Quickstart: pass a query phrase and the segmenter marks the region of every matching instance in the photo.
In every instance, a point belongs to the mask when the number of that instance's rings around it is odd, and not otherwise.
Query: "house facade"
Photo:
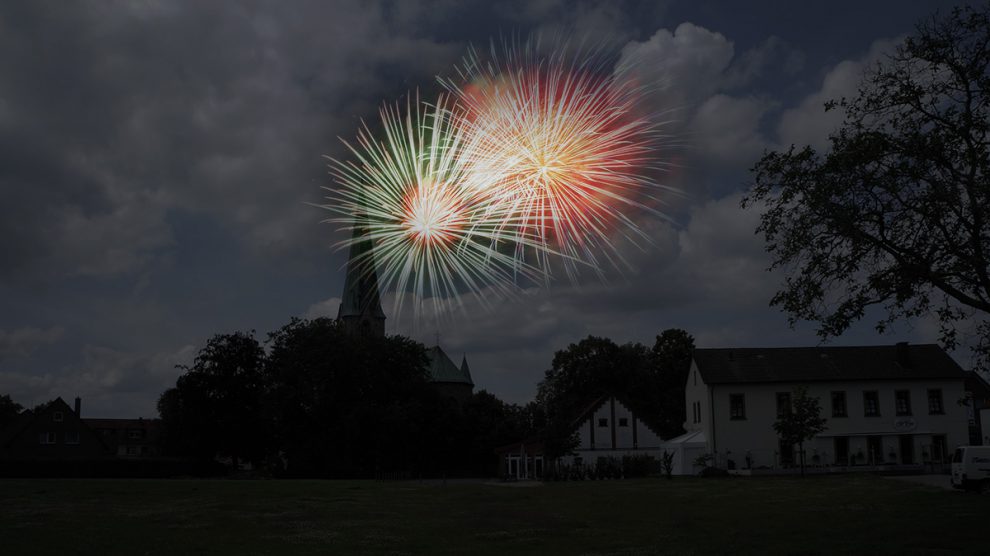
[[[795,387],[803,386],[811,397],[818,398],[827,429],[804,444],[806,464],[833,467],[893,465],[910,466],[946,463],[953,447],[969,442],[969,418],[960,400],[965,400],[964,371],[937,345],[899,345],[890,346],[786,348],[696,349],[685,389],[687,416],[684,429],[702,441],[715,466],[732,469],[779,469],[795,465],[798,460],[797,447],[782,442],[773,429],[773,423],[788,410]]]
[[[9,425],[0,432],[0,460],[63,461],[103,459],[113,457],[106,444],[79,416],[81,400],[77,397],[72,408],[60,397],[33,410],[25,410]]]
[[[663,451],[663,442],[653,426],[644,421],[626,402],[614,396],[606,395],[589,404],[573,422],[571,430],[578,437],[578,445],[571,453],[560,458],[557,463],[563,466],[581,466],[593,468],[601,461],[621,461],[626,457],[648,456],[660,461]],[[504,479],[541,479],[548,464],[544,452],[544,445],[536,436],[496,448],[495,452],[499,460],[498,475]]]
[[[662,440],[653,427],[648,424],[624,402],[614,396],[604,396],[593,403],[574,421],[574,428],[580,442],[572,454],[561,458],[561,463],[565,465],[595,465],[599,459],[615,459],[620,460],[624,457],[649,456],[659,460],[662,454]]]
[[[157,419],[113,419],[83,418],[84,422],[102,441],[107,447],[111,454],[121,458],[133,459],[154,458],[161,456],[161,421]]]

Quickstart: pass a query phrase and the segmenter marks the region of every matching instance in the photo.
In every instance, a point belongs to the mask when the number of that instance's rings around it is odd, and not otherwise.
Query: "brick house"
[[[69,407],[67,403],[60,397],[33,410],[24,410],[10,425],[0,432],[0,459],[11,460],[93,460],[111,458],[113,455],[108,446],[79,416],[81,400],[76,398],[74,408]]]

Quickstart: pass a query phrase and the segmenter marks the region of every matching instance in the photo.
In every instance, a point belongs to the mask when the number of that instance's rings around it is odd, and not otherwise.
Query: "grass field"
[[[179,480],[0,480],[0,555],[38,554],[238,554],[500,554],[766,554],[911,554],[990,553],[990,498],[865,475],[801,478],[778,477],[701,479],[685,478],[547,484],[528,487],[402,482]]]

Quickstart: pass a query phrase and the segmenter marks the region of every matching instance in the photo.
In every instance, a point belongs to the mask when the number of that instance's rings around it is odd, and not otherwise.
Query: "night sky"
[[[497,37],[566,34],[612,45],[624,57],[636,57],[642,77],[662,84],[649,102],[675,119],[666,129],[682,145],[668,155],[677,168],[662,179],[684,194],[666,198],[670,220],[639,218],[654,240],[642,249],[621,245],[634,269],[603,284],[590,274],[577,284],[561,280],[544,290],[528,290],[488,313],[468,301],[466,314],[438,329],[389,318],[386,331],[441,345],[455,360],[467,355],[476,385],[510,402],[528,402],[555,351],[590,334],[649,343],[664,328],[685,328],[701,347],[816,345],[813,325],[788,328],[785,314],[767,305],[781,278],[765,271],[770,262],[755,231],[757,214],[739,209],[740,197],[752,179],[748,171],[764,150],[807,144],[822,146],[841,116],[822,111],[823,101],[853,94],[862,71],[944,2],[861,1],[819,2],[770,1],[738,2],[405,1],[177,2],[58,2],[53,0],[0,3],[0,390],[27,407],[55,397],[83,397],[84,416],[154,417],[156,399],[213,333],[255,329],[261,338],[293,317],[336,316],[346,255],[331,248],[345,236],[321,221],[329,215],[317,205],[331,184],[324,155],[345,156],[339,137],[352,138],[362,118],[373,119],[381,102],[394,102],[410,91],[437,93],[436,76],[450,76],[469,44],[484,46]],[[839,345],[937,341],[937,325],[927,319],[902,324],[881,337],[868,319],[834,342]],[[955,352],[958,363],[970,367],[969,353]]]

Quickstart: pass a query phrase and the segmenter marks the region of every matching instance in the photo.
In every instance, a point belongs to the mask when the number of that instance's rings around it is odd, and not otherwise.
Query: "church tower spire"
[[[385,336],[385,324],[386,316],[381,305],[379,286],[374,257],[373,246],[366,229],[362,226],[354,226],[352,238],[353,242],[350,247],[344,286],[337,318],[349,331],[365,334],[369,334],[381,337]]]

